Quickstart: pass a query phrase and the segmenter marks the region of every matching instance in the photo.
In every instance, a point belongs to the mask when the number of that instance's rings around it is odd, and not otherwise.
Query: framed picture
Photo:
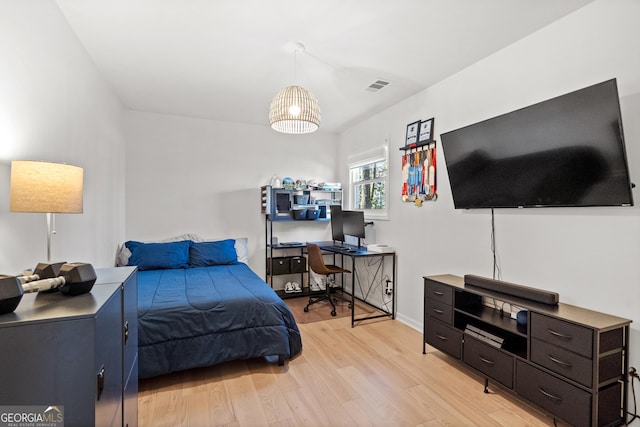
[[[429,142],[433,140],[434,118],[431,118],[420,122],[418,138],[418,143],[424,143]]]
[[[406,140],[405,146],[409,146],[413,144],[416,144],[418,136],[418,133],[420,125],[420,121],[417,121],[407,125]]]

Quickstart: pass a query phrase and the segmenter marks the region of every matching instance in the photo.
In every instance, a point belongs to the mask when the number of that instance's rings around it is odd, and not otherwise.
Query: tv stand
[[[451,275],[424,276],[424,328],[423,351],[426,355],[427,344],[472,368],[484,378],[484,392],[487,393],[491,381],[533,403],[556,417],[576,426],[624,425],[627,417],[629,351],[628,347],[630,320],[554,301],[555,294],[506,282],[466,275],[468,283],[462,277]],[[516,310],[524,312],[519,321],[511,317]]]

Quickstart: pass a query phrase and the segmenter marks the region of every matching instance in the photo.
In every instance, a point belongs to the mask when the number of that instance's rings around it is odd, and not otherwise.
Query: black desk
[[[384,317],[390,317],[395,320],[396,267],[396,256],[395,252],[379,252],[367,251],[366,248],[348,244],[338,244],[331,241],[327,242],[311,242],[316,244],[324,251],[340,256],[340,264],[344,267],[344,257],[351,258],[351,304],[352,308],[351,313],[351,326],[355,327],[355,322]],[[382,281],[382,266],[386,257],[391,257],[392,261],[392,271],[391,280],[393,284],[390,303],[391,309],[376,306],[369,301],[367,301],[367,297],[378,280]],[[376,270],[372,278],[365,283],[366,292],[362,285],[361,276],[358,272],[356,261],[359,259],[378,257],[382,258],[380,265]],[[380,313],[375,315],[355,318],[355,299],[380,311]],[[359,285],[363,298],[356,297],[356,283]],[[344,283],[342,283],[343,290],[344,292]]]

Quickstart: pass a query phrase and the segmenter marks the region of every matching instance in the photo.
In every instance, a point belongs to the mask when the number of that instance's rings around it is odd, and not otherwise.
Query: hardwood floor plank
[[[212,415],[211,419],[215,421],[218,424],[222,424],[227,425],[233,423],[235,420],[231,399],[224,384],[221,380],[212,382],[205,395],[208,397],[208,401],[202,403],[207,405]]]
[[[322,414],[321,419],[325,419],[332,424],[323,424],[325,425],[344,425],[348,426],[353,425],[353,422],[342,406],[342,402],[332,391],[335,386],[331,379],[319,374],[316,367],[321,365],[308,364],[293,366],[290,372],[297,377],[299,382],[305,384],[305,388],[299,392],[304,395],[307,401],[312,402],[312,406],[316,407],[318,412]]]
[[[453,426],[525,426],[537,427],[554,425],[552,418],[527,405],[500,387],[490,384],[491,394],[483,394],[483,379],[472,371],[445,355],[428,347],[428,354],[422,354],[422,334],[397,321],[388,319],[362,322],[352,329],[349,317],[299,325],[303,341],[303,352],[284,366],[262,359],[231,362],[139,381],[139,427],[176,426],[267,426],[271,427],[398,426],[448,427]]]
[[[271,424],[292,418],[292,414],[284,396],[279,388],[276,378],[271,369],[260,369],[267,372],[262,372],[251,370],[251,377],[267,421],[270,425]],[[254,363],[257,361],[251,361]]]
[[[264,426],[268,425],[267,419],[262,409],[261,403],[253,383],[251,376],[247,375],[240,375],[242,376],[231,378],[227,377],[223,380],[228,393],[232,397],[231,401],[233,408],[233,412],[238,423],[243,426]]]

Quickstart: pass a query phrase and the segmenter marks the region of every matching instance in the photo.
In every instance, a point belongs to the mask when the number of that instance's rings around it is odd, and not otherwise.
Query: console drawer
[[[519,360],[516,363],[516,392],[534,403],[575,426],[588,426],[592,423],[590,419],[591,409],[591,395],[586,392]]]
[[[437,300],[443,303],[448,305],[452,305],[453,299],[453,287],[434,281],[425,278],[425,298],[430,299]]]
[[[553,371],[588,387],[592,386],[592,360],[545,342],[538,339],[532,339],[531,350],[531,361],[532,361]]]
[[[458,359],[461,359],[462,336],[461,332],[436,320],[430,320],[426,325],[426,342],[430,345]]]
[[[554,345],[577,353],[592,359],[593,339],[593,332],[591,329],[557,319],[548,317],[532,311],[530,318],[532,337],[545,341]]]
[[[463,358],[464,362],[509,388],[513,388],[513,380],[514,360],[513,356],[503,352],[468,335],[464,335],[464,347]]]
[[[452,325],[453,319],[453,310],[451,305],[448,305],[438,300],[427,298],[426,302],[425,311],[427,315],[437,319],[449,325]]]

